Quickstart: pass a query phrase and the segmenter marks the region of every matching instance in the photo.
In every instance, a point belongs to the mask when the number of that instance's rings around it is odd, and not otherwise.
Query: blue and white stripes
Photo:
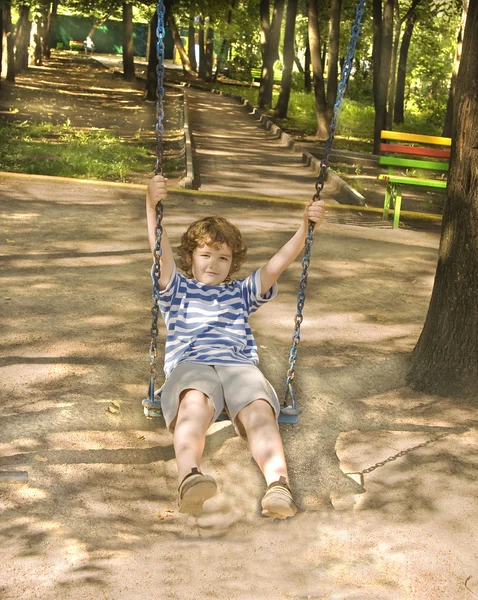
[[[167,328],[164,371],[167,378],[176,365],[182,362],[201,362],[207,364],[239,365],[237,364],[258,365],[257,347],[249,323],[249,315],[256,311],[262,305],[277,295],[277,283],[265,295],[261,297],[260,269],[247,278],[216,286],[209,286],[192,279],[188,279],[175,269],[168,287],[160,293],[159,307]]]

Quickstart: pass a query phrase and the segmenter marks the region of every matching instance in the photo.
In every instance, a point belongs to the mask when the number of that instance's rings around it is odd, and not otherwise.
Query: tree
[[[284,6],[284,0],[275,0],[274,4],[272,22],[270,20],[270,11],[269,0],[260,0],[260,19],[262,34],[261,40],[262,66],[262,70],[258,100],[258,104],[261,109],[271,105],[272,99],[272,92],[274,80],[274,64],[279,57],[278,52],[283,14]]]
[[[404,108],[405,92],[407,65],[408,54],[412,36],[416,20],[416,13],[413,13],[407,21],[405,27],[400,47],[400,48],[396,85],[393,120],[395,124],[400,124],[404,122]]]
[[[133,48],[133,5],[128,2],[123,2],[123,68],[124,80],[131,81],[135,79],[134,51]]]
[[[463,38],[462,54],[456,82],[454,120],[449,177],[436,274],[430,303],[424,327],[411,358],[409,381],[414,388],[427,392],[456,396],[476,396],[478,388],[478,155],[478,46],[478,0],[470,0]]]
[[[462,18],[457,38],[457,42],[455,52],[454,62],[451,75],[450,85],[447,106],[443,130],[442,135],[446,137],[451,137],[451,133],[453,124],[454,94],[455,96],[456,78],[458,73],[460,62],[462,47],[462,40],[463,32],[466,22],[467,11],[464,5],[462,14]]]
[[[308,0],[308,25],[309,43],[312,67],[313,75],[313,87],[315,95],[315,99],[317,123],[317,129],[316,136],[320,139],[325,139],[328,137],[329,125],[326,112],[327,105],[326,104],[323,61],[321,55],[321,47],[317,5],[316,0]]]
[[[204,57],[205,61],[205,80],[209,82],[212,80],[213,61],[214,41],[214,32],[213,23],[214,21],[212,16],[209,16],[208,21],[208,25],[206,35],[206,45]]]
[[[275,110],[276,114],[279,118],[286,118],[287,114],[292,82],[292,72],[295,54],[295,27],[298,4],[298,0],[288,0],[286,18],[286,23],[284,39],[284,49],[283,53],[284,59],[284,65],[281,83],[281,87],[277,105]]]
[[[381,134],[381,130],[385,128],[386,121],[388,86],[390,76],[393,36],[393,22],[394,0],[384,0],[383,13],[382,12],[382,0],[373,0],[372,11],[373,9],[373,52],[372,56],[373,66],[373,91],[375,111],[374,128],[374,146],[373,150],[375,154],[379,153]]]
[[[146,83],[144,99],[150,101],[155,101],[157,98],[157,67],[158,63],[156,47],[157,39],[157,33],[156,33],[158,22],[158,16],[156,10],[151,19],[149,27],[148,63],[146,77]]]
[[[55,23],[57,15],[59,0],[53,0],[49,6],[46,31],[46,36],[44,46],[44,56],[49,59],[51,55],[51,50]]]
[[[30,38],[31,26],[31,21],[29,20],[30,6],[26,4],[21,4],[19,7],[19,18],[17,24],[15,35],[15,45],[16,49],[15,56],[15,69],[17,73],[28,68],[29,57],[28,56],[28,50]]]
[[[191,8],[189,15],[188,34],[188,56],[192,70],[195,72],[197,71],[197,64],[195,50],[196,42],[195,38],[196,34],[195,31],[195,22],[194,4]]]
[[[332,119],[334,106],[336,100],[338,85],[338,65],[340,34],[341,0],[331,0],[329,28],[329,40],[328,63],[327,92],[327,116],[329,123]]]

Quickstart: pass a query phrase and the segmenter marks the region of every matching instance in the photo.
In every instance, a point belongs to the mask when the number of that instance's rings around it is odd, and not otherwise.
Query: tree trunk
[[[396,83],[396,75],[398,52],[402,23],[399,16],[398,5],[398,0],[394,0],[395,17],[393,31],[393,36],[391,57],[390,64],[390,71],[388,85],[387,105],[386,126],[388,130],[392,130],[393,118],[393,113],[395,93]]]
[[[157,35],[156,33],[158,21],[158,17],[156,11],[155,11],[149,25],[149,33],[148,64],[146,77],[145,100],[154,101],[157,99],[157,73],[156,71],[158,62],[156,49]]]
[[[15,53],[14,55],[15,45],[13,27],[11,17],[11,2],[6,2],[4,10],[4,27],[6,40],[7,62],[7,67],[6,80],[15,83]]]
[[[453,396],[473,396],[476,402],[478,386],[478,153],[478,40],[478,0],[470,0],[467,21],[464,32],[461,62],[456,83],[454,126],[446,204],[444,212],[438,262],[433,290],[425,325],[411,358],[410,383],[414,388],[430,393]]]
[[[172,10],[169,10],[165,20],[168,24],[170,28],[174,41],[175,47],[179,53],[183,68],[184,73],[188,74],[192,74],[192,71],[189,59],[184,47],[176,21]]]
[[[199,44],[199,65],[198,74],[200,79],[205,79],[206,75],[206,69],[205,46],[205,21],[202,13],[199,18]]]
[[[416,16],[414,14],[407,20],[400,48],[398,68],[395,94],[394,115],[394,122],[401,125],[404,121],[404,101],[406,81],[406,75],[408,55],[409,49],[414,27],[416,20]]]
[[[283,49],[284,64],[279,97],[275,112],[279,118],[286,118],[287,114],[292,82],[292,71],[294,62],[295,50],[294,42],[295,38],[295,28],[298,4],[298,0],[288,0],[284,41],[284,51]]]
[[[134,51],[133,46],[133,6],[131,3],[123,2],[123,64],[124,80],[131,81],[135,79]]]
[[[394,0],[384,0],[383,17],[382,10],[381,0],[373,0],[374,39],[373,50],[374,100],[375,109],[374,130],[374,153],[378,155],[380,146],[381,130],[385,128],[386,120],[386,109],[388,86],[390,72],[392,48],[393,36],[393,12]]]
[[[261,83],[259,91],[258,103],[260,108],[265,108],[271,105],[272,101],[272,94],[274,79],[274,72],[273,70],[274,64],[278,58],[278,52],[284,7],[285,0],[275,0],[274,4],[273,15],[269,36],[264,55],[262,71]]]
[[[47,23],[47,29],[45,42],[44,47],[44,56],[49,59],[51,55],[51,50],[53,43],[53,39],[55,23],[57,15],[59,0],[53,0],[49,9]]]
[[[17,73],[28,68],[28,52],[31,28],[31,23],[29,20],[29,15],[30,9],[29,5],[22,4],[19,8],[19,19],[17,25],[15,36],[15,45],[16,49],[15,58],[15,69]]]
[[[327,88],[327,117],[329,124],[332,119],[337,94],[338,82],[338,60],[339,52],[340,32],[341,0],[331,0],[330,12],[329,31],[328,71]]]
[[[220,51],[217,58],[217,64],[214,77],[214,82],[217,82],[217,77],[220,72],[223,63],[227,58],[228,50],[230,43],[227,37],[224,37],[221,47]],[[237,0],[231,0],[231,5],[228,11],[227,23],[229,26],[232,22],[233,11],[236,9]]]
[[[4,30],[4,10],[3,3],[1,3],[0,6],[0,89],[1,87],[1,78],[3,67],[3,52]]]
[[[189,17],[188,36],[188,57],[190,62],[191,68],[194,72],[197,72],[197,63],[195,49],[196,44],[195,37],[195,29],[194,18],[195,16],[193,12],[191,12]]]
[[[462,20],[458,35],[454,61],[451,77],[449,93],[444,124],[442,136],[451,137],[453,125],[454,99],[457,75],[459,70],[462,47],[462,36],[466,21],[466,11],[464,8],[462,15]]]
[[[208,21],[208,25],[206,33],[206,40],[205,63],[205,80],[208,82],[212,81],[213,61],[214,42],[214,38],[213,17],[209,16]]]
[[[259,98],[264,97],[265,81],[270,75],[264,68],[267,53],[267,49],[270,43],[270,7],[269,0],[260,0],[259,8],[260,10],[261,43],[261,49],[262,67],[259,94]]]
[[[304,63],[304,88],[306,93],[312,93],[311,65],[311,58],[309,38],[307,33],[306,41],[306,45]]]
[[[323,73],[323,65],[320,52],[321,52],[317,5],[316,0],[308,0],[308,32],[312,66],[313,74],[313,84],[315,95],[317,126],[316,138],[323,140],[328,138],[328,121],[326,111],[326,104],[325,87]]]

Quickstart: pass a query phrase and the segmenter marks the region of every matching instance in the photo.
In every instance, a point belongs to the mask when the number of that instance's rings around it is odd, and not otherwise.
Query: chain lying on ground
[[[387,464],[405,456],[413,452],[428,446],[429,445],[454,433],[458,433],[455,431],[449,431],[439,434],[428,440],[410,448],[401,451],[359,472],[345,472],[346,475],[360,475],[360,484],[364,487],[364,476]],[[463,431],[459,432],[463,434]]]

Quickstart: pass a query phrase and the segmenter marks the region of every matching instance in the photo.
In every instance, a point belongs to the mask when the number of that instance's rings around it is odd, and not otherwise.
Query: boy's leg
[[[254,401],[242,409],[238,414],[237,419],[244,428],[252,455],[264,476],[268,487],[267,491],[262,501],[263,515],[275,518],[285,518],[294,516],[297,511],[297,507],[294,501],[289,487],[287,468],[283,445],[275,415],[270,404],[266,400],[260,399]]]
[[[214,415],[214,408],[204,393],[194,389],[188,389],[181,392],[178,414],[174,431],[174,445],[178,470],[179,484],[178,492],[179,512],[197,514],[202,511],[203,503],[215,494],[217,489],[216,483],[212,477],[202,474],[199,469],[202,456],[204,451],[206,434]]]
[[[214,408],[204,393],[193,389],[189,389],[183,391],[180,397],[180,403],[176,423],[174,429],[174,446],[178,470],[178,474],[179,482],[182,482],[185,476],[190,473],[193,467],[199,468],[202,456],[204,451],[206,434],[209,427],[214,416]]]
[[[237,420],[243,425],[252,455],[259,467],[265,478],[267,485],[278,480],[282,476],[288,479],[286,462],[283,445],[275,415],[269,403],[265,400],[259,399],[249,404],[238,413]]]

